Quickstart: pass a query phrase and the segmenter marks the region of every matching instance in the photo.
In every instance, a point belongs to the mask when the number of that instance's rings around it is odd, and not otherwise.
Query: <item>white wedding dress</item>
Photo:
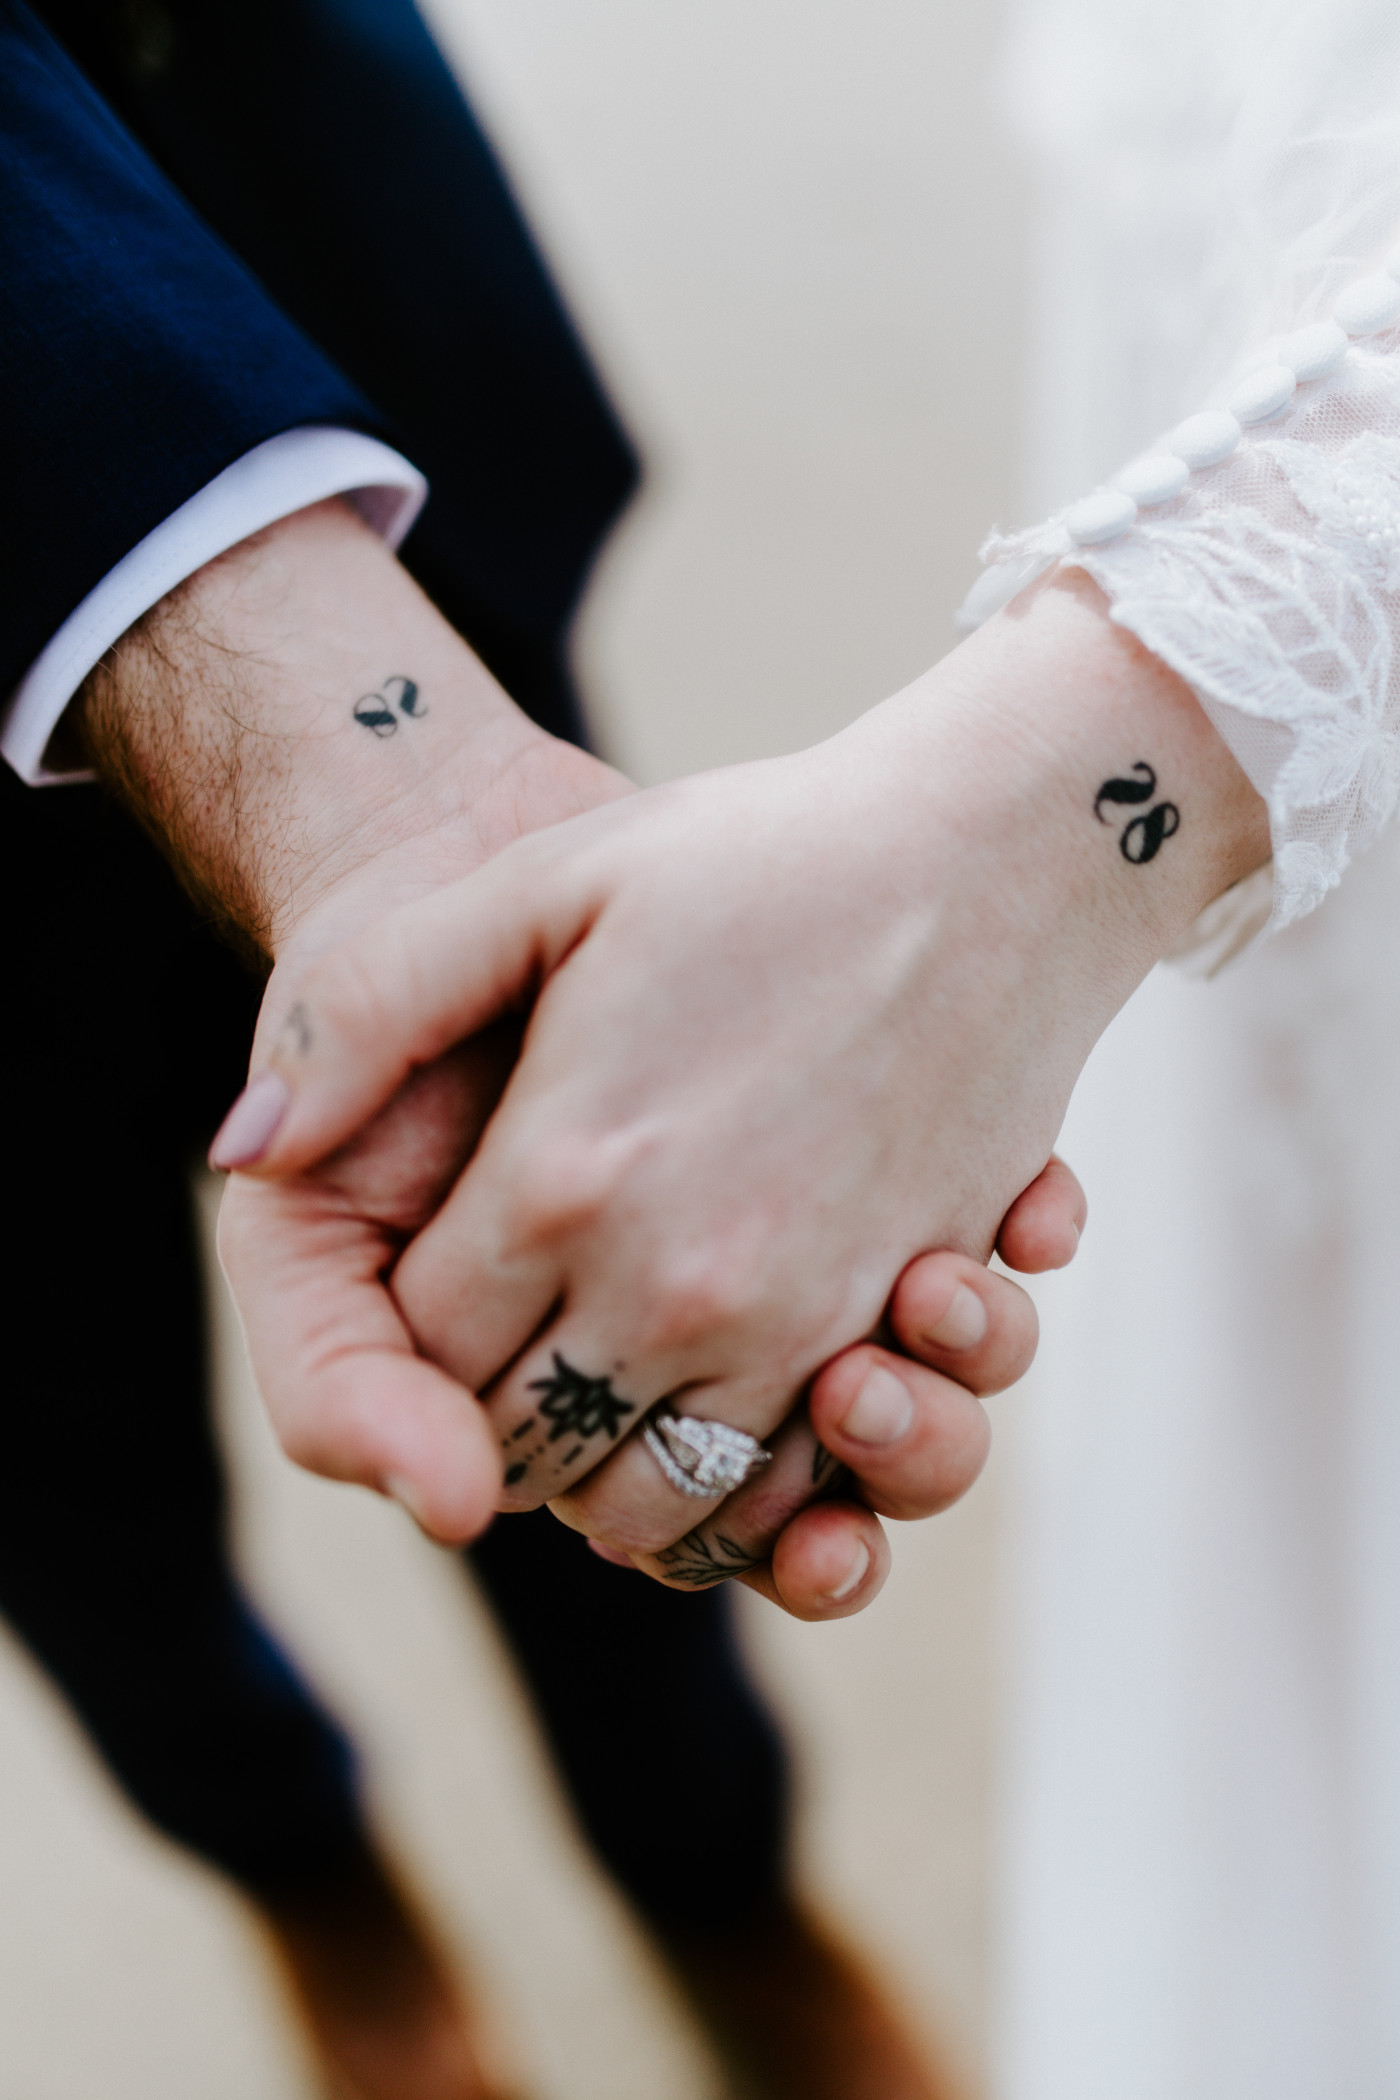
[[[1092,1217],[1078,1263],[1043,1293],[1043,1359],[1018,1407],[1020,1501],[999,2100],[1395,2100],[1400,2094],[1400,834],[1391,824],[1400,788],[1400,284],[1389,309],[1384,265],[1400,240],[1400,7],[1367,0],[1027,0],[1012,46],[1009,99],[1040,167],[1040,333],[1034,360],[1037,500],[1063,506],[1049,526],[993,543],[973,618],[1053,558],[1088,567],[1128,626],[1187,678],[1271,806],[1275,869],[1207,915],[1196,962],[1236,958],[1209,982],[1171,965],[1156,972],[1094,1053],[1061,1145],[1088,1187]],[[1250,419],[1337,350],[1332,309],[1348,324],[1341,363],[1299,382],[1270,420]],[[1159,462],[1127,483],[1144,497],[1135,512],[1114,475],[1144,452]],[[1215,420],[1157,442],[1203,409]]]

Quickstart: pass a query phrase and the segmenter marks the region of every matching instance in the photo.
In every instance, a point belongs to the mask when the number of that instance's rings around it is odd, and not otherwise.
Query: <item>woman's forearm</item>
[[[918,770],[922,751],[940,828],[956,832],[959,848],[985,885],[992,923],[1046,922],[1060,942],[1078,936],[1086,964],[1097,964],[1110,996],[1128,979],[1117,1003],[1216,897],[1270,858],[1267,809],[1185,683],[1113,621],[1098,587],[1078,572],[1063,572],[1028,592],[884,709],[896,773]]]

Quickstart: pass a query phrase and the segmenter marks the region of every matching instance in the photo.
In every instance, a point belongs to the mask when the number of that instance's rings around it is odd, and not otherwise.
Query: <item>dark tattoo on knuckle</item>
[[[636,1412],[636,1404],[617,1395],[608,1376],[594,1378],[575,1369],[557,1351],[552,1352],[554,1371],[550,1376],[530,1381],[529,1390],[542,1395],[538,1410],[551,1422],[547,1440],[552,1443],[568,1435],[586,1440],[605,1432],[610,1441],[615,1441],[623,1418]]]
[[[767,1556],[745,1548],[725,1533],[697,1529],[653,1557],[670,1580],[693,1588],[709,1587],[762,1566]]]
[[[501,1447],[508,1459],[503,1479],[507,1487],[515,1487],[529,1474],[533,1461],[544,1456],[547,1448],[566,1438],[574,1439],[569,1448],[551,1460],[556,1472],[570,1468],[584,1455],[588,1441],[601,1435],[615,1443],[625,1418],[638,1412],[637,1404],[617,1394],[609,1376],[593,1377],[574,1368],[558,1351],[552,1351],[553,1373],[529,1382],[529,1391],[541,1394],[538,1410],[517,1423],[500,1438]],[[521,1446],[533,1432],[539,1441]]]
[[[411,720],[421,720],[428,712],[417,684],[401,674],[393,674],[382,681],[382,689],[363,696],[356,701],[352,710],[353,719],[382,740],[396,733],[400,715]]]
[[[1165,840],[1173,836],[1180,827],[1180,811],[1174,803],[1163,801],[1129,821],[1117,840],[1123,858],[1133,865],[1143,865],[1154,858]],[[1157,777],[1154,769],[1145,761],[1135,761],[1129,769],[1130,776],[1113,777],[1102,783],[1094,799],[1094,812],[1101,825],[1111,823],[1102,810],[1105,803],[1118,807],[1131,807],[1151,802],[1157,791]]]

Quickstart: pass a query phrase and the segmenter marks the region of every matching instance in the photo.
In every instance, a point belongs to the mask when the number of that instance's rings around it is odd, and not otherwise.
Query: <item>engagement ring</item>
[[[721,1422],[654,1412],[642,1428],[644,1441],[669,1482],[685,1495],[699,1499],[730,1493],[771,1460],[772,1454],[753,1436]]]

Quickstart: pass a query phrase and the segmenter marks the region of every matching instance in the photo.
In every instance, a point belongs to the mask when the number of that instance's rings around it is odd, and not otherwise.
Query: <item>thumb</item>
[[[530,850],[535,841],[525,840],[470,876],[390,914],[316,962],[303,980],[284,1022],[216,1136],[208,1157],[215,1168],[279,1177],[316,1163],[354,1134],[394,1096],[413,1071],[530,999],[540,982],[585,931],[594,907],[576,888],[551,879],[557,860]]]
[[[261,1185],[246,1180],[229,1183],[220,1214],[218,1251],[241,1315],[252,1368],[277,1436],[291,1460],[311,1471],[378,1490],[404,1503],[430,1537],[459,1544],[486,1528],[500,1491],[502,1466],[495,1432],[474,1396],[417,1355],[383,1279],[393,1243],[372,1221],[355,1216],[340,1198],[308,1181]]]

